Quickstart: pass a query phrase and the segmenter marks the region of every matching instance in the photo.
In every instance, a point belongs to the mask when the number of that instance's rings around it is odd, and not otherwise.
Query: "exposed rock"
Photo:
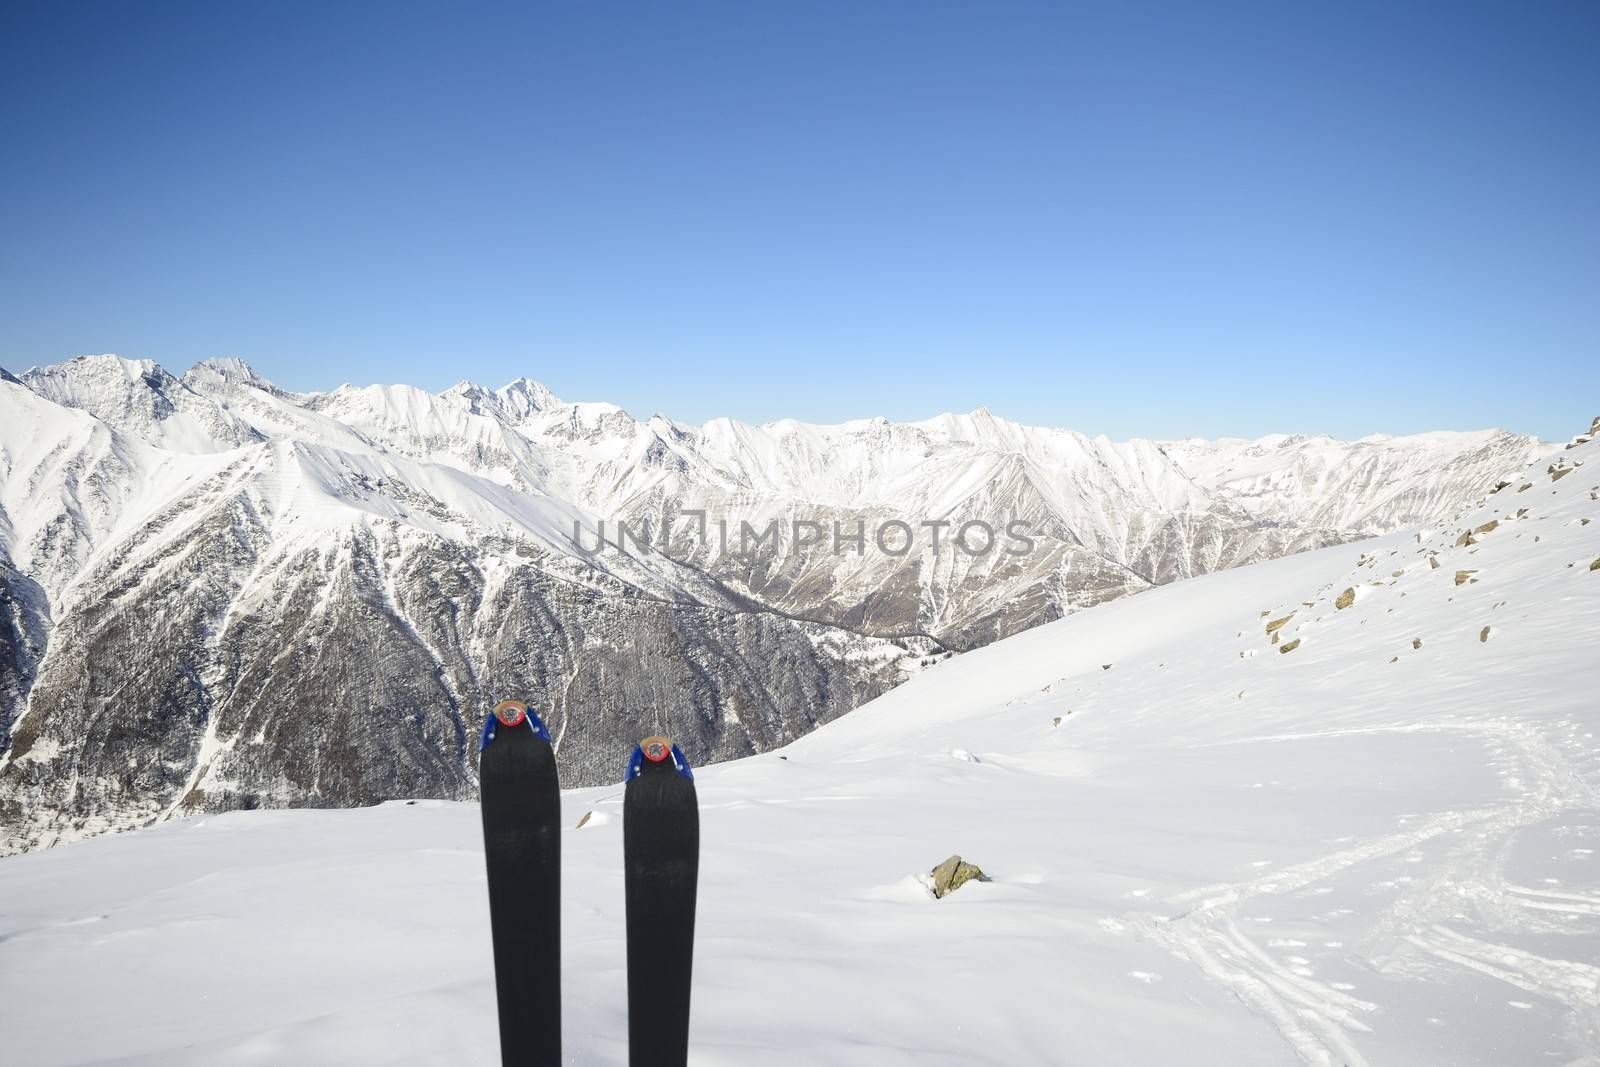
[[[1280,618],[1269,621],[1266,625],[1265,630],[1267,634],[1272,634],[1280,629],[1293,618],[1295,612],[1291,611],[1290,613]]]
[[[1297,638],[1282,645],[1279,649],[1280,654],[1284,654],[1294,650],[1301,644],[1301,639]]]
[[[1440,565],[1436,556],[1431,555],[1427,558],[1431,569],[1438,569]]]
[[[1518,489],[1518,493],[1525,491],[1533,486],[1533,482],[1528,482],[1521,485]]]
[[[990,880],[979,867],[962,859],[959,855],[952,855],[931,871],[934,897],[939,900],[952,893],[968,882],[974,880],[985,882]]]
[[[1101,669],[1104,671],[1110,670],[1114,664],[1108,663],[1101,665]]]
[[[1491,626],[1485,625],[1480,632],[1479,638],[1481,643],[1486,643],[1489,638],[1491,631]]]
[[[1422,639],[1419,637],[1415,637],[1412,642],[1412,646],[1414,650],[1418,650],[1422,647],[1423,643]]]
[[[592,810],[585,812],[576,825],[574,829],[582,829],[589,823],[594,813]]]
[[[1355,589],[1352,587],[1346,589],[1335,601],[1336,610],[1342,610],[1352,605],[1355,600]]]
[[[1499,524],[1499,520],[1490,520],[1474,529],[1473,534],[1486,534],[1497,528]]]
[[[1563,467],[1551,471],[1551,478],[1552,482],[1558,481],[1565,476],[1573,471],[1574,468],[1568,467]]]
[[[1470,531],[1463,531],[1455,542],[1456,547],[1468,546],[1476,543],[1476,537],[1475,539]]]
[[[1600,571],[1600,558],[1596,558],[1590,565],[1588,569],[1592,572],[1595,571]]]
[[[1492,493],[1497,493],[1511,484],[1509,480],[1499,480],[1490,491]]]
[[[1476,580],[1472,576],[1479,572],[1474,569],[1464,569],[1455,571],[1454,585],[1459,586],[1466,584],[1470,581]]]
[[[1530,510],[1528,507],[1518,509],[1516,516],[1517,519],[1522,519],[1526,517]]]

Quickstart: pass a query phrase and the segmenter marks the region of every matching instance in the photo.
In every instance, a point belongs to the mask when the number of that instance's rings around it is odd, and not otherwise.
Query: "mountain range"
[[[552,726],[566,782],[613,781],[619,752],[643,731],[670,732],[697,763],[745,756],[787,743],[948,657],[1083,609],[1174,580],[1441,520],[1556,446],[1497,429],[1338,441],[1319,436],[1125,442],[1009,422],[983,409],[905,424],[876,419],[837,424],[643,421],[611,404],[566,402],[529,378],[492,390],[465,381],[439,394],[401,384],[291,393],[236,360],[207,360],[177,378],[155,363],[98,355],[0,377],[0,851],[18,851],[191,812],[279,806],[353,806],[398,797],[474,796],[475,733],[486,705],[507,693],[529,697]]]
[[[1555,456],[1512,471],[1501,489],[1425,526],[1166,584],[956,656],[778,750],[695,769],[701,823],[691,1029],[694,1062],[713,1065],[1176,1064],[1222,1067],[1600,1063],[1600,756],[1593,652],[1600,625],[1600,445],[1592,431]],[[399,798],[360,810],[228,811],[0,859],[0,1050],[27,1065],[501,1064],[482,824],[477,804]],[[592,1067],[629,1063],[624,837],[637,830],[616,782],[561,791],[561,1027],[566,1057]],[[948,872],[982,873],[952,889]]]

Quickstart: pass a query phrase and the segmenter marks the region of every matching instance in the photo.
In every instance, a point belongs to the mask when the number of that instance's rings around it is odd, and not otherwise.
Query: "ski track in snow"
[[[1243,882],[1200,887],[1168,897],[1169,904],[1188,909],[1171,919],[1130,913],[1127,921],[1235,992],[1241,1001],[1268,1020],[1307,1064],[1366,1064],[1353,1042],[1354,1035],[1371,1031],[1359,1016],[1379,1007],[1302,976],[1255,944],[1238,926],[1239,905],[1259,897],[1301,894],[1379,860],[1394,857],[1445,836],[1460,842],[1426,882],[1392,902],[1373,926],[1378,943],[1367,950],[1376,959],[1395,952],[1403,941],[1442,961],[1490,975],[1525,991],[1558,999],[1574,1017],[1570,1024],[1592,1038],[1600,1033],[1600,967],[1544,958],[1511,947],[1470,938],[1429,920],[1456,911],[1466,896],[1480,909],[1505,915],[1511,906],[1600,917],[1600,896],[1556,893],[1482,881],[1477,874],[1493,867],[1490,857],[1522,830],[1569,809],[1597,810],[1596,791],[1575,774],[1562,752],[1531,725],[1503,720],[1380,726],[1243,739],[1228,744],[1273,743],[1379,734],[1454,732],[1501,744],[1493,759],[1504,769],[1514,768],[1528,785],[1523,794],[1494,809],[1439,812],[1408,828]],[[1523,923],[1518,933],[1536,932],[1537,924]]]

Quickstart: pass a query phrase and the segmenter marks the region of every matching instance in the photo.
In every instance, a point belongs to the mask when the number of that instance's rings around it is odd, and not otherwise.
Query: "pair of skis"
[[[503,1067],[554,1067],[561,1062],[560,973],[560,796],[554,749],[544,723],[520,701],[503,701],[485,723],[480,748],[480,788]],[[687,1059],[690,999],[699,842],[697,801],[691,768],[678,747],[663,737],[649,737],[635,747],[627,768],[624,805],[624,840],[630,1067],[683,1067]]]

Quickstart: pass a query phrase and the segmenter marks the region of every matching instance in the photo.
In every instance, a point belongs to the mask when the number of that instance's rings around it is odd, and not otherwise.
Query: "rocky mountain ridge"
[[[474,729],[485,703],[510,691],[529,696],[547,714],[569,782],[610,781],[617,752],[643,728],[673,733],[698,763],[769,749],[893,687],[926,663],[1094,604],[1175,579],[1436,519],[1551,447],[1501,431],[1341,441],[1277,437],[1254,442],[1125,442],[1017,425],[981,410],[902,425],[875,418],[833,426],[639,420],[611,404],[565,402],[529,378],[492,390],[464,382],[438,395],[400,384],[301,395],[277,387],[237,360],[206,361],[177,378],[153,363],[99,355],[3,378],[0,391],[0,849],[15,850],[193,811],[262,806],[361,804],[396,796],[471,797]],[[916,540],[904,553],[804,542],[795,522],[872,532],[900,522]],[[1027,524],[1034,550],[967,554],[948,537],[970,521]],[[777,531],[756,553],[731,553],[697,531],[696,520]],[[650,544],[618,543],[618,523],[653,531]]]

